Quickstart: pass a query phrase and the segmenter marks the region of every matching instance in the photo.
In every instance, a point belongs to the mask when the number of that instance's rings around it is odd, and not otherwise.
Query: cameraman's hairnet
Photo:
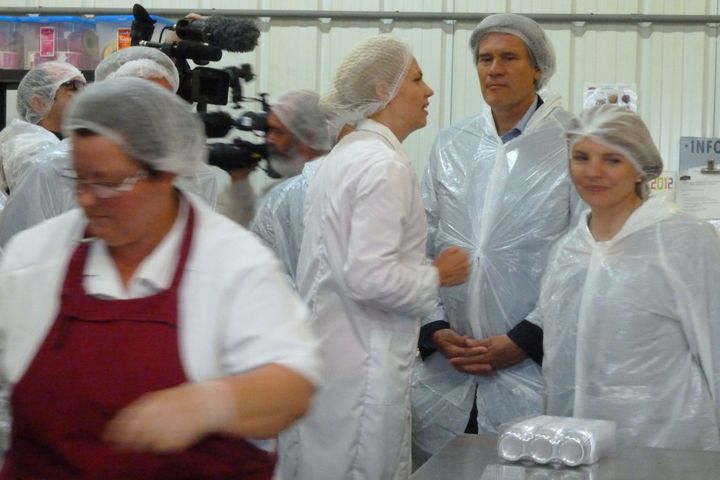
[[[320,109],[319,102],[320,98],[318,94],[309,90],[295,90],[282,94],[271,107],[271,111],[286,128],[304,144],[316,150],[324,152],[329,151],[332,145],[328,128],[328,120],[324,112]]]
[[[469,44],[476,64],[478,60],[478,46],[485,35],[491,33],[503,33],[515,35],[525,43],[535,66],[541,70],[542,74],[536,86],[537,91],[545,86],[556,70],[556,60],[553,47],[541,26],[530,18],[520,15],[507,13],[491,15],[483,19],[472,32]]]
[[[647,198],[649,191],[647,182],[659,176],[663,168],[663,161],[647,127],[640,117],[624,106],[604,104],[584,110],[568,124],[565,135],[571,148],[578,142],[587,137],[591,137],[616,149],[631,161],[642,177],[641,190],[638,192],[643,199]]]
[[[157,170],[185,175],[193,173],[197,167],[206,162],[207,156],[206,139],[202,122],[187,103],[175,94],[147,80],[122,77],[92,84],[77,96],[67,110],[63,122],[63,130],[68,137],[74,130],[87,129],[116,143],[133,158]]]
[[[172,87],[173,92],[176,92],[179,86],[179,75],[176,67],[170,58],[158,49],[141,46],[133,46],[115,52],[100,63],[95,70],[95,81],[101,81],[117,77],[132,77],[148,79],[155,78],[165,78]]]
[[[19,117],[30,123],[37,124],[46,117],[52,107],[57,92],[61,84],[73,80],[81,80],[84,84],[87,80],[76,67],[68,63],[52,61],[41,64],[29,71],[22,79],[18,87],[17,94],[16,108]],[[41,100],[44,107],[41,111],[34,111],[32,100],[35,96]]]
[[[321,102],[325,109],[334,116],[336,122],[355,124],[381,110],[395,97],[408,71],[413,59],[412,51],[406,43],[391,35],[384,34],[372,37],[358,44],[347,56],[335,73],[333,89]],[[376,90],[379,85],[385,87],[385,98],[380,98]]]

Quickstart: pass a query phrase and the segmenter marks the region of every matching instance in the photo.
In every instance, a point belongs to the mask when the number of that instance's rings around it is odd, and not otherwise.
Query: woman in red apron
[[[84,239],[76,245],[64,272],[57,315],[11,393],[12,419],[11,443],[0,478],[187,479],[271,479],[275,464],[275,455],[246,441],[242,437],[272,437],[305,411],[314,387],[304,376],[279,365],[264,365],[247,373],[195,383],[187,377],[180,347],[180,297],[189,259],[193,253],[197,234],[197,208],[172,186],[175,175],[171,162],[193,149],[187,145],[165,146],[169,129],[193,130],[195,119],[181,100],[149,82],[137,79],[120,79],[93,85],[71,109],[64,125],[71,132],[77,198],[87,220]],[[121,125],[103,125],[103,103],[111,103],[104,108],[162,109],[168,124],[156,129],[157,121],[149,112],[146,125],[133,125],[129,130],[143,128],[146,139],[160,146],[139,161],[137,139],[126,141],[128,134]],[[107,298],[87,293],[88,261],[93,243],[101,242],[123,288],[130,293],[122,298]],[[138,295],[136,274],[145,260],[151,257],[162,242],[176,246],[166,266],[170,285],[152,289],[149,295]],[[172,148],[181,149],[173,158]]]

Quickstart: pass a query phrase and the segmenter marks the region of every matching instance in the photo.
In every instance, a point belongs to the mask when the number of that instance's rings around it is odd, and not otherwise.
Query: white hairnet
[[[356,124],[382,109],[394,98],[412,63],[413,55],[409,45],[391,35],[384,34],[372,37],[358,44],[345,59],[335,73],[333,89],[322,101],[323,106],[336,116],[333,122]],[[378,96],[377,86],[384,88],[384,98]]]
[[[648,198],[649,190],[647,182],[659,176],[663,168],[663,161],[647,127],[640,117],[627,108],[619,105],[603,104],[583,111],[568,124],[565,135],[571,148],[576,143],[586,137],[592,137],[615,148],[631,161],[643,178],[639,193],[642,199]]]
[[[74,130],[87,129],[115,142],[131,156],[154,169],[185,175],[193,173],[198,166],[206,162],[207,154],[206,141],[203,124],[188,103],[169,91],[147,80],[135,78],[117,78],[93,84],[77,95],[67,110],[63,122],[63,130],[68,137]]]
[[[18,86],[16,108],[19,117],[30,123],[36,124],[43,120],[52,107],[57,92],[61,84],[73,80],[79,80],[86,84],[86,79],[80,71],[72,64],[61,62],[47,62],[37,66],[29,71],[23,78]],[[33,107],[32,98],[38,96],[45,108],[41,111],[36,111]]]
[[[132,77],[148,79],[155,78],[165,78],[170,84],[175,93],[179,86],[179,75],[176,67],[170,58],[158,49],[141,46],[133,46],[115,52],[100,63],[95,70],[95,81],[101,81],[117,77]]]
[[[515,35],[525,43],[535,66],[541,70],[542,74],[536,85],[536,91],[545,86],[556,70],[556,62],[554,50],[542,27],[535,21],[525,16],[507,13],[491,15],[483,19],[472,32],[469,44],[476,64],[478,60],[478,46],[483,36],[490,33],[503,33]]]
[[[329,151],[332,146],[328,128],[328,121],[326,116],[319,106],[319,95],[309,90],[295,90],[287,92],[280,96],[272,106],[271,111],[286,128],[290,130],[292,134],[307,146],[322,152]]]

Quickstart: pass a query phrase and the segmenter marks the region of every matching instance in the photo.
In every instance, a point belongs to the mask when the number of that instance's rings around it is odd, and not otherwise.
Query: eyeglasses
[[[117,197],[132,190],[138,182],[148,177],[148,172],[144,170],[137,171],[132,175],[119,182],[96,182],[81,180],[74,171],[69,170],[60,175],[64,178],[74,183],[74,187],[77,195],[83,192],[88,193],[98,199],[109,199]]]
[[[66,87],[72,90],[73,91],[78,91],[82,90],[85,86],[85,82],[81,80],[77,79],[73,79],[62,83],[61,82],[60,87]]]

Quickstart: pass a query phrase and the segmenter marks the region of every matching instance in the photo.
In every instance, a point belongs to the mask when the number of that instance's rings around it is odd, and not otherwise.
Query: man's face
[[[280,121],[276,115],[271,112],[267,116],[268,129],[266,137],[266,141],[268,149],[269,158],[272,168],[284,178],[288,178],[296,175],[300,173],[306,160],[305,156],[301,153],[300,142]]]
[[[534,66],[528,50],[524,42],[516,35],[501,33],[491,33],[484,36],[478,45],[477,68],[482,94],[486,102],[494,112],[511,112],[515,109],[530,102],[536,96],[535,83],[541,76],[541,70]]]
[[[62,118],[63,114],[69,103],[76,94],[83,89],[85,85],[83,81],[75,79],[62,83],[57,90],[51,107],[44,119],[59,123]]]
[[[266,142],[272,151],[282,155],[290,151],[296,142],[294,137],[290,130],[285,127],[274,113],[270,112],[267,118],[268,129],[266,137]]]

